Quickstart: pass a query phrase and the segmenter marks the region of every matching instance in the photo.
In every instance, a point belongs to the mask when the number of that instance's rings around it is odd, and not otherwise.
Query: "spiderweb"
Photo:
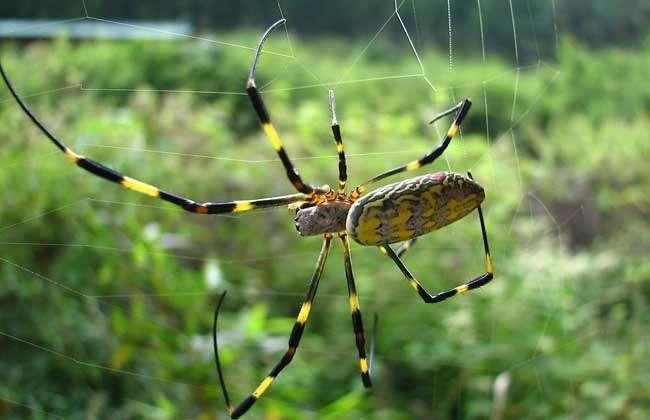
[[[335,89],[353,185],[380,170],[401,164],[428,151],[448,128],[444,120],[427,129],[425,120],[472,93],[474,105],[468,127],[434,170],[470,171],[485,186],[487,223],[498,273],[495,281],[482,290],[440,305],[409,313],[405,309],[420,303],[390,262],[372,248],[352,247],[359,291],[368,331],[372,313],[401,312],[380,325],[376,356],[378,392],[406,381],[425,381],[434,411],[450,409],[436,404],[443,394],[461,408],[465,392],[485,397],[469,402],[472,412],[495,416],[508,395],[509,382],[523,369],[533,375],[542,396],[547,392],[541,364],[554,353],[549,347],[550,327],[571,314],[552,297],[570,292],[571,286],[551,269],[562,257],[564,228],[582,215],[580,207],[559,221],[527,180],[527,169],[522,166],[523,133],[519,129],[560,75],[537,42],[541,32],[559,38],[554,0],[542,6],[508,0],[501,16],[485,16],[481,0],[465,4],[448,0],[434,5],[447,15],[447,40],[424,38],[431,28],[418,17],[422,1],[386,1],[387,15],[349,49],[334,43],[339,72],[312,66],[302,41],[292,32],[292,18],[278,1],[277,13],[265,20],[287,17],[286,30],[276,32],[262,57],[260,85],[292,158],[306,179],[335,184],[336,153],[328,133],[327,89]],[[80,333],[74,319],[61,319],[47,326],[61,332],[56,340],[48,339],[36,324],[32,335],[14,333],[12,319],[40,309],[20,305],[8,307],[17,313],[0,324],[0,339],[16,358],[13,362],[26,375],[42,376],[29,359],[55,359],[62,372],[89,371],[96,398],[86,409],[107,405],[101,386],[116,381],[131,389],[154,386],[167,393],[155,400],[132,399],[129,412],[166,416],[165,407],[198,393],[206,408],[222,407],[213,369],[209,324],[216,294],[227,288],[232,300],[223,316],[223,343],[227,377],[237,398],[251,391],[285,345],[294,310],[304,294],[304,280],[311,274],[319,240],[295,238],[285,208],[205,219],[132,194],[70,170],[38,133],[31,131],[23,146],[30,148],[29,159],[4,153],[5,167],[20,167],[29,190],[26,197],[9,199],[6,205],[15,209],[0,225],[0,261],[8,291],[13,283],[30,284],[28,302],[45,302],[41,316],[57,317],[57,308],[75,307],[78,315],[96,321],[96,331]],[[204,54],[227,51],[243,63],[231,84],[215,83],[219,88],[145,87],[104,80],[94,80],[92,71],[74,74],[67,82],[34,93],[20,90],[21,75],[14,76],[20,92],[36,107],[71,97],[82,107],[93,97],[117,104],[130,94],[134,99],[121,108],[156,109],[163,123],[144,121],[125,110],[101,109],[106,121],[60,120],[56,114],[39,112],[44,120],[74,148],[155,185],[193,197],[209,197],[216,183],[222,199],[242,199],[282,194],[289,190],[280,165],[259,133],[251,135],[256,141],[243,143],[231,138],[209,141],[213,133],[227,135],[219,116],[196,101],[235,97],[223,112],[252,115],[241,88],[256,37],[232,34],[230,39],[172,32],[97,16],[82,0],[79,16],[54,23],[58,28],[77,21],[101,22],[134,31],[171,37]],[[316,389],[315,377],[346,385],[331,395],[347,395],[356,404],[362,397],[356,382],[351,331],[342,333],[349,326],[340,248],[334,242],[316,304],[320,309],[309,325],[294,364],[281,377],[287,389]],[[405,260],[431,290],[450,287],[482,270],[477,222],[470,220],[421,240]],[[62,389],[52,390],[47,398],[24,389],[0,388],[2,404],[35,416],[70,416],[69,403]],[[508,33],[512,48],[507,72],[494,63],[500,60],[488,47],[498,35],[485,31],[487,18],[510,21]],[[462,337],[430,352],[430,340],[410,335],[392,343],[380,336],[409,324],[439,336],[458,333]],[[280,383],[258,403],[296,413],[318,414],[322,408],[298,404]],[[538,330],[536,343],[516,349],[504,347],[499,338],[532,329]],[[475,341],[490,342],[494,370],[471,363]],[[468,41],[454,17],[468,9],[475,15],[479,36]],[[388,106],[380,95],[396,95],[399,90],[424,96],[430,105],[408,108],[409,97]],[[59,242],[40,241],[47,229],[63,220],[74,220]],[[0,96],[0,106],[15,126],[27,124],[6,94]],[[484,379],[483,388],[464,389],[461,380],[447,376],[453,370]],[[295,114],[273,106],[298,91],[306,92]],[[400,377],[399,368],[407,363],[421,363],[427,378]],[[401,66],[388,66],[375,58],[384,54],[388,44],[399,57]],[[482,310],[491,321],[485,330],[466,334]],[[504,331],[496,320],[523,316],[520,329]],[[310,135],[331,146],[331,153],[312,153],[328,149],[300,143]],[[159,312],[179,310],[198,312],[189,322]],[[369,107],[352,109],[354,95],[373,96]],[[521,42],[533,43],[535,54],[524,58],[520,53]],[[541,8],[550,11],[551,21],[537,22],[534,12]],[[201,113],[194,127],[178,109]],[[288,373],[298,365],[317,364],[313,372]],[[348,409],[345,399],[333,402],[327,410]],[[491,221],[505,220],[505,230],[490,230]],[[66,275],[65,266],[78,266],[85,257],[91,262]],[[79,184],[79,190],[57,188],[61,181]],[[504,84],[512,94],[508,99],[496,95]],[[568,347],[586,337],[562,337]],[[118,277],[134,281],[119,281],[123,291],[109,286]],[[324,372],[333,365],[346,366],[343,372]],[[426,54],[447,44],[446,54]],[[168,350],[181,360],[160,359]],[[93,271],[97,259],[111,263]],[[286,80],[286,73],[299,73],[299,80]],[[142,331],[150,338],[142,342],[134,331]],[[231,317],[228,310],[251,308]],[[165,140],[151,144],[148,136],[157,136]],[[535,91],[522,93],[523,81]],[[519,267],[498,266],[504,259]],[[413,140],[402,138],[401,133],[416,134]],[[17,180],[3,179],[6,188]],[[17,70],[3,57],[13,75]],[[298,272],[282,280],[287,270]],[[497,108],[502,119],[491,118]],[[531,272],[527,279],[514,273]],[[239,348],[248,350],[238,359]]]

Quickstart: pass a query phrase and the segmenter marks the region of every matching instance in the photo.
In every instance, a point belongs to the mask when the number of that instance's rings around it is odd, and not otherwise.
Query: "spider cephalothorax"
[[[298,209],[295,219],[295,225],[300,235],[305,236],[319,235],[326,233],[335,233],[345,231],[347,217],[352,204],[350,200],[344,199],[338,198],[326,201],[322,203],[311,206]]]
[[[284,22],[284,18],[271,26],[263,35],[256,49],[246,85],[246,90],[264,131],[286,170],[287,177],[298,193],[268,198],[220,202],[200,202],[164,191],[154,186],[124,175],[104,165],[76,153],[64,143],[39,120],[17,93],[0,64],[0,74],[19,106],[32,121],[72,163],[92,174],[121,185],[136,192],[164,200],[193,213],[206,214],[219,214],[245,212],[261,208],[287,206],[298,211],[294,222],[301,235],[323,235],[322,247],[304,299],[291,332],[285,354],[254,391],[236,407],[231,406],[219,360],[216,329],[218,313],[225,294],[220,299],[214,314],[213,332],[215,359],[220,382],[229,413],[233,419],[241,416],[266,392],[279,374],[293,359],[309,316],[333,237],[338,236],[342,245],[351,314],[360,372],[364,386],[371,387],[370,363],[366,355],[365,337],[352,266],[349,235],[361,244],[376,246],[393,261],[425,303],[435,303],[487,284],[493,277],[493,268],[483,216],[480,204],[485,196],[483,188],[474,181],[469,173],[467,177],[457,174],[440,172],[428,174],[387,185],[374,191],[367,190],[370,185],[390,176],[418,169],[433,162],[443,153],[457,133],[472,103],[467,99],[436,117],[431,122],[455,113],[455,117],[442,142],[429,153],[416,160],[381,173],[346,193],[347,168],[340,128],[336,118],[334,95],[330,90],[331,126],[339,157],[338,188],[336,192],[328,186],[316,187],[304,182],[293,165],[274,126],[255,83],[255,71],[264,41],[275,28]],[[440,228],[464,217],[475,209],[478,213],[486,261],[486,272],[459,286],[432,295],[413,276],[399,257],[411,247],[419,236]],[[389,244],[405,241],[396,253]]]

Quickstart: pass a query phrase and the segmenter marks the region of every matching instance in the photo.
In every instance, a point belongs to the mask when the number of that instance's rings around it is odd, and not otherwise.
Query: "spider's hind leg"
[[[398,257],[400,257],[412,248],[415,243],[417,242],[418,238],[414,237],[402,243],[396,252]]]
[[[276,130],[271,121],[269,113],[256,86],[255,75],[257,65],[261,52],[263,44],[274,29],[285,23],[285,19],[281,19],[273,24],[262,36],[257,46],[252,64],[250,70],[246,86],[246,91],[253,107],[257,114],[263,130],[268,138],[286,170],[287,177],[297,191],[306,194],[322,194],[329,192],[329,187],[318,188],[304,182],[286,152],[283,144]]]
[[[438,303],[451,297],[483,286],[491,281],[494,275],[493,261],[490,253],[488,240],[482,211],[480,205],[477,208],[481,227],[482,237],[486,259],[486,272],[463,284],[454,288],[443,291],[434,295],[425,289],[422,285],[411,273],[400,258],[399,254],[405,252],[407,248],[403,247],[411,241],[407,241],[397,253],[388,245],[379,246],[380,250],[392,259],[409,282],[425,303]]]

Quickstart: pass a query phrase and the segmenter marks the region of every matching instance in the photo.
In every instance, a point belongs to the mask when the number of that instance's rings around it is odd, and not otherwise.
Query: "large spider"
[[[323,243],[306,295],[289,338],[287,351],[256,389],[236,407],[231,406],[219,363],[216,329],[218,312],[225,293],[221,298],[215,312],[213,331],[216,362],[221,385],[230,416],[234,418],[240,417],[266,392],[277,376],[293,359],[309,316],[333,236],[338,236],[342,243],[350,306],[362,381],[365,387],[371,386],[363,325],[353,274],[348,236],[363,245],[376,246],[393,261],[425,303],[437,303],[453,296],[485,285],[493,279],[493,263],[490,253],[484,220],[480,205],[485,196],[483,188],[475,182],[468,171],[467,177],[456,173],[436,172],[408,179],[368,192],[368,187],[387,177],[418,169],[433,162],[443,153],[457,133],[472,103],[467,99],[436,117],[430,123],[450,114],[456,113],[452,124],[440,144],[423,157],[379,174],[354,188],[346,195],[346,161],[340,128],[336,117],[334,93],[330,91],[331,126],[339,157],[338,190],[334,191],[327,185],[317,187],[304,182],[286,152],[256,86],[255,73],[263,44],[272,31],[286,21],[282,19],[273,24],[262,36],[255,51],[246,86],[246,91],[259,118],[262,128],[282,162],[288,178],[298,193],[276,197],[224,202],[199,202],[167,192],[156,187],[125,175],[74,152],[46,127],[19,96],[0,63],[0,73],[15,100],[29,118],[64,154],[69,160],[90,173],[140,193],[170,202],[190,212],[205,214],[218,214],[244,212],[261,208],[287,206],[296,210],[295,225],[301,236],[323,235]],[[424,288],[403,263],[400,256],[410,248],[418,237],[461,219],[475,209],[478,211],[486,260],[486,272],[459,286],[433,295]],[[404,242],[396,253],[389,244]]]

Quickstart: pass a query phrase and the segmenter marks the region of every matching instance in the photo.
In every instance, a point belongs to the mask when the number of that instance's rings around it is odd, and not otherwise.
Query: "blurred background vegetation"
[[[373,390],[365,392],[358,376],[340,246],[334,242],[313,312],[296,359],[249,414],[249,418],[497,419],[532,418],[643,419],[650,417],[650,311],[650,194],[650,111],[648,8],[645,1],[603,2],[514,2],[515,37],[508,2],[481,1],[486,58],[482,57],[478,5],[452,1],[453,47],[450,65],[446,3],[405,2],[401,9],[435,93],[420,76],[338,84],[327,82],[419,74],[421,70],[395,17],[367,51],[367,42],[391,13],[392,2],[333,3],[326,8],[288,0],[279,2],[289,20],[289,34],[276,33],[267,49],[295,57],[263,54],[258,80],[289,152],[307,181],[336,184],[336,155],[329,128],[327,87],[334,86],[348,159],[351,185],[431,150],[448,122],[431,127],[426,120],[466,96],[475,103],[459,137],[431,170],[471,171],[485,187],[487,225],[496,265],[496,280],[484,289],[433,306],[423,305],[391,262],[374,249],[353,244],[354,266],[367,330],[378,313]],[[248,394],[281,355],[319,250],[320,238],[297,238],[291,213],[283,208],[234,216],[195,216],[91,177],[71,166],[18,109],[6,90],[0,90],[1,185],[4,205],[0,209],[0,368],[0,415],[5,418],[226,418],[211,350],[211,321],[218,294],[229,291],[219,327],[226,378],[236,401]],[[62,36],[52,40],[2,43],[0,57],[18,89],[48,125],[79,152],[167,190],[201,200],[245,199],[290,193],[291,189],[242,91],[252,51],[181,38],[171,41],[71,41]],[[169,2],[87,2],[89,15],[112,19],[188,19],[207,37],[252,47],[265,27],[279,16],[276,3],[183,1]],[[477,217],[472,216],[423,238],[404,260],[430,290],[450,288],[484,270]],[[0,5],[1,17],[66,19],[84,15],[78,1],[51,4],[37,1]]]

